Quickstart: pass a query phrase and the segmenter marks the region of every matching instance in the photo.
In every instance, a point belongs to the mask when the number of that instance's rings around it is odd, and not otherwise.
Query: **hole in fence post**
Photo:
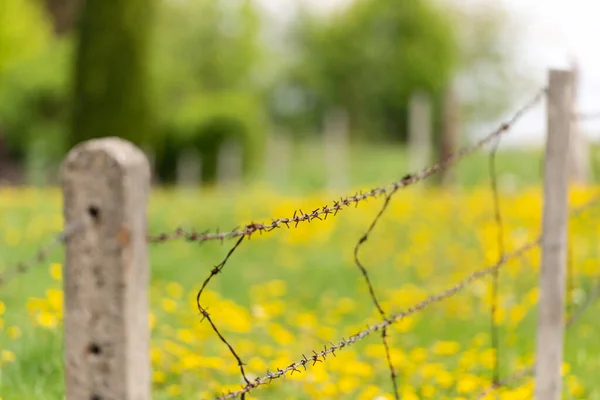
[[[88,209],[88,212],[93,219],[97,221],[99,219],[100,215],[100,211],[98,207],[94,205],[90,205]]]
[[[101,400],[101,396],[95,394],[91,396],[90,399],[91,400]]]
[[[88,348],[88,352],[95,355],[99,355],[102,353],[102,349],[101,348],[98,344],[94,343],[91,343]]]

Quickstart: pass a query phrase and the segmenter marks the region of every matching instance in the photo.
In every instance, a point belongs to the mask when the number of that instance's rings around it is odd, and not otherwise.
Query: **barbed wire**
[[[543,98],[547,91],[545,86],[536,95],[495,130],[472,145],[464,147],[438,163],[425,168],[420,172],[406,175],[398,181],[388,186],[371,189],[367,192],[359,192],[353,195],[344,197],[332,202],[332,206],[326,205],[307,213],[298,208],[291,217],[283,218],[272,218],[271,223],[262,223],[252,222],[246,225],[243,229],[235,228],[231,231],[225,232],[215,232],[205,231],[201,233],[194,231],[187,231],[180,227],[173,232],[152,235],[148,235],[148,241],[152,243],[163,243],[168,241],[182,238],[191,242],[203,242],[213,240],[222,240],[244,236],[250,237],[256,233],[267,233],[283,226],[290,228],[291,225],[296,227],[301,223],[314,221],[315,219],[324,220],[330,215],[336,216],[341,210],[353,204],[357,206],[361,202],[372,198],[376,198],[417,183],[440,171],[445,169],[456,163],[466,156],[480,149],[506,132]]]
[[[274,380],[296,372],[301,373],[303,368],[305,371],[311,362],[313,367],[318,362],[324,362],[329,354],[335,356],[335,352],[358,342],[376,331],[382,330],[410,315],[423,310],[429,306],[452,296],[470,285],[473,281],[494,273],[511,260],[522,257],[525,253],[537,247],[542,243],[543,237],[541,236],[536,239],[509,253],[504,252],[497,263],[474,272],[464,279],[445,291],[429,297],[404,311],[393,315],[382,322],[371,326],[335,344],[330,342],[330,346],[324,345],[324,349],[318,352],[313,350],[312,355],[308,357],[303,354],[301,359],[283,368],[278,368],[276,372],[267,371],[266,375],[259,377],[248,383],[239,390],[218,396],[215,400],[226,400],[244,396],[249,392],[258,387],[269,383]],[[572,208],[569,212],[571,218],[581,214],[600,202],[600,195],[593,197],[583,204]],[[494,383],[496,388],[510,380],[519,379],[516,375]],[[522,371],[518,374],[526,375],[526,371]],[[583,309],[588,308],[591,300]],[[600,294],[600,282],[597,290]],[[579,312],[579,316],[584,312]]]
[[[386,210],[391,200],[392,196],[396,193],[397,188],[387,195],[383,205],[378,213],[375,217],[367,230],[359,240],[355,246],[354,253],[355,262],[364,277],[366,283],[372,300],[383,321],[389,321],[378,300],[368,273],[367,270],[360,261],[358,255],[360,247],[368,240],[370,234]],[[387,361],[390,372],[395,399],[400,400],[398,386],[396,380],[396,375],[391,356],[390,347],[387,339],[388,335],[387,326],[382,328],[382,340],[384,347]]]
[[[70,225],[62,232],[58,234],[46,245],[39,248],[34,255],[27,260],[18,263],[4,270],[0,274],[0,287],[6,284],[17,276],[25,273],[30,270],[35,266],[47,260],[48,258],[54,250],[62,245],[74,234],[81,231],[85,225],[86,220],[80,220]]]
[[[325,345],[323,350],[319,352],[313,351],[312,356],[307,357],[303,354],[302,359],[289,365],[284,368],[278,368],[276,372],[267,371],[265,376],[259,377],[242,387],[242,389],[219,396],[216,400],[224,400],[236,398],[246,394],[259,386],[269,383],[273,380],[297,372],[301,372],[300,367],[306,370],[307,364],[312,363],[313,367],[317,362],[323,362],[329,354],[335,356],[335,352],[358,342],[370,335],[372,333],[381,330],[402,319],[426,308],[430,305],[450,297],[462,290],[474,281],[490,274],[504,265],[509,261],[520,257],[540,244],[542,238],[538,238],[505,255],[503,258],[493,265],[476,271],[471,274],[466,278],[442,292],[431,296],[404,311],[395,314],[386,320],[380,323],[372,325],[346,339],[342,338],[341,341],[336,344],[330,342],[330,346]]]
[[[272,224],[254,223],[248,224],[243,230],[220,233],[188,233],[179,227],[173,234],[164,234],[147,238],[152,243],[160,243],[179,237],[184,237],[189,241],[195,242],[238,237],[239,239],[228,252],[223,261],[212,268],[210,274],[204,281],[197,294],[197,308],[202,316],[202,320],[206,319],[215,333],[227,347],[239,366],[242,377],[247,385],[251,384],[246,375],[243,362],[231,343],[223,336],[208,312],[206,307],[201,304],[201,296],[211,279],[223,271],[224,267],[231,256],[240,245],[244,238],[250,238],[253,233],[269,232],[284,225],[288,227],[293,223],[296,228],[300,222],[310,222],[315,219],[326,219],[329,214],[336,215],[342,209],[353,203],[357,206],[360,201],[379,195],[385,195],[386,199],[382,208],[366,232],[359,240],[355,248],[355,261],[366,281],[372,299],[384,322],[390,322],[378,301],[366,269],[360,262],[358,258],[358,248],[366,241],[368,236],[386,209],[391,198],[399,189],[423,180],[437,172],[452,165],[467,155],[479,149],[508,130],[525,113],[539,101],[546,92],[545,87],[530,101],[497,129],[474,145],[463,149],[449,156],[446,160],[424,169],[420,174],[408,174],[401,180],[387,187],[374,189],[366,193],[360,193],[335,202],[332,207],[325,206],[314,210],[310,213],[305,213],[301,210],[295,211],[292,218],[284,218],[272,219]],[[387,340],[387,325],[383,325],[382,338],[385,348],[392,381],[396,398],[399,400],[399,394],[396,382],[396,377]],[[241,393],[243,399],[246,392]]]
[[[508,386],[510,383],[518,381],[534,373],[534,366],[530,366],[519,371],[511,376],[501,380],[495,381],[476,398],[479,400],[484,398],[489,394],[498,389]],[[587,297],[585,303],[577,309],[577,311],[570,314],[565,324],[565,328],[567,329],[578,321],[586,311],[600,295],[600,278],[598,278],[597,283],[592,291],[591,295]],[[570,210],[570,218],[578,216],[593,207],[600,203],[600,195],[595,195],[589,200],[581,205],[574,207]]]

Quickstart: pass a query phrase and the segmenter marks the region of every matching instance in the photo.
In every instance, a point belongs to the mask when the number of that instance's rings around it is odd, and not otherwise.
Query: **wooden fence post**
[[[560,400],[562,387],[561,370],[563,357],[566,263],[567,230],[568,220],[568,187],[569,139],[571,126],[571,102],[573,79],[571,71],[549,70],[549,86],[547,100],[547,134],[544,177],[544,200],[542,230],[542,263],[539,284],[540,291],[538,316],[535,375],[535,398],[539,400]]]
[[[346,110],[342,109],[337,109],[326,115],[324,125],[324,153],[326,169],[328,176],[327,188],[330,190],[345,190],[349,185],[349,167],[348,163],[349,149],[349,116]]]
[[[147,400],[151,398],[150,336],[148,322],[148,294],[149,276],[146,234],[146,207],[150,184],[150,170],[148,161],[143,152],[127,141],[112,137],[87,141],[73,148],[63,163],[61,172],[64,197],[64,216],[67,225],[86,220],[85,228],[67,241],[64,281],[65,316],[64,320],[66,400]]]
[[[431,161],[431,152],[432,148],[431,133],[432,129],[431,106],[430,97],[425,93],[420,91],[413,94],[410,100],[409,107],[409,144],[408,148],[409,154],[409,170],[417,172],[429,165]]]

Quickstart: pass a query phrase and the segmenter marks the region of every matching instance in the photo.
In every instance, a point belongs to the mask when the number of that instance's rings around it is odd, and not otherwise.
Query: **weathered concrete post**
[[[146,234],[146,207],[150,184],[150,170],[148,161],[143,152],[127,141],[112,137],[87,141],[72,148],[62,166],[62,181],[64,197],[64,215],[67,226],[87,218],[85,228],[67,241],[64,279],[65,313],[64,314],[66,400],[147,400],[151,398],[150,334],[148,324],[148,294],[149,276]]]

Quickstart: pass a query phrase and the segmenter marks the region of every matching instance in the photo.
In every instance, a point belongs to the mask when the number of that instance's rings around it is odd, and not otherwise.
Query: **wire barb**
[[[207,310],[207,308],[202,306],[200,300],[203,292],[212,278],[221,272],[229,259],[235,251],[241,244],[245,237],[246,236],[241,236],[232,248],[228,252],[223,261],[219,264],[213,267],[209,275],[203,283],[197,294],[196,301],[198,309],[202,317],[202,321],[207,320],[213,330],[219,338],[227,347],[236,360],[240,369],[240,372],[247,385],[251,385],[251,384],[246,375],[244,368],[244,364],[239,356],[232,346],[221,333],[215,324]]]
[[[354,256],[355,262],[363,276],[367,285],[371,298],[376,308],[384,321],[388,321],[388,318],[386,314],[383,310],[375,294],[374,288],[371,281],[367,270],[360,261],[358,255],[360,247],[368,240],[369,236],[386,210],[392,197],[397,191],[395,188],[392,192],[387,195],[383,205],[365,233],[358,241],[354,250]],[[387,328],[384,326],[382,333],[382,341],[385,349],[387,361],[393,386],[394,394],[396,400],[400,399],[396,378],[396,373],[391,359],[390,348],[387,338]]]
[[[82,230],[85,224],[86,220],[80,220],[66,227],[64,231],[58,234],[46,245],[39,248],[34,255],[29,258],[28,260],[20,262],[4,270],[0,275],[0,287],[6,284],[19,275],[27,273],[30,270],[37,265],[41,264],[49,258],[52,252],[66,242],[71,237]]]

